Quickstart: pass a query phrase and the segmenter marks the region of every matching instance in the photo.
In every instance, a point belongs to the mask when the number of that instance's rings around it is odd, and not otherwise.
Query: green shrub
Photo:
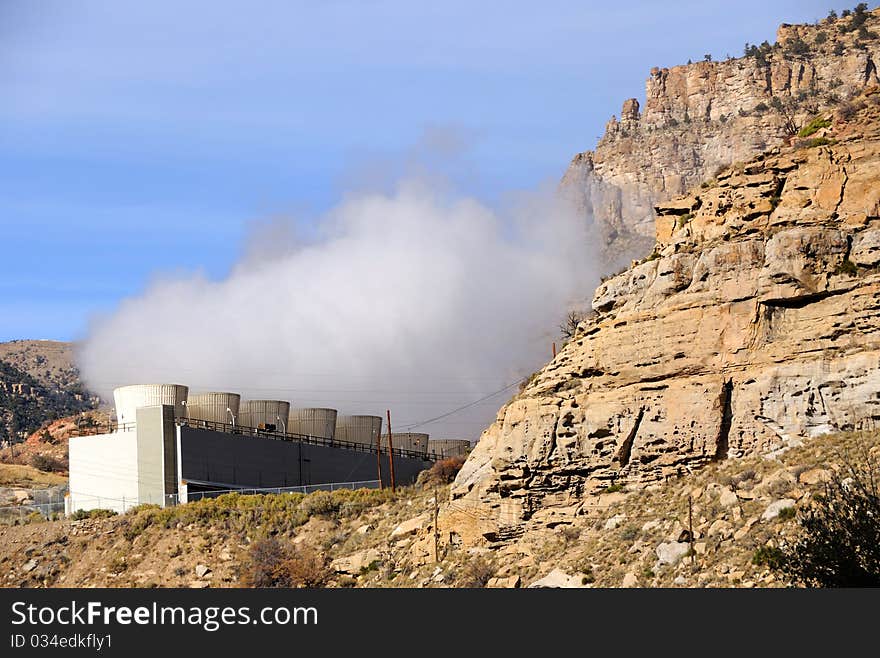
[[[819,138],[814,138],[797,142],[796,147],[799,148],[813,148],[828,145],[832,145],[836,143],[835,141],[826,137],[817,137]]]
[[[776,547],[762,546],[754,551],[751,562],[757,566],[766,566],[772,568],[778,568],[784,557],[783,551]]]
[[[798,137],[805,138],[815,133],[819,130],[831,126],[831,120],[823,117],[816,117],[806,125],[798,132]]]
[[[814,496],[812,505],[799,515],[800,536],[790,545],[782,550],[783,555],[771,566],[786,573],[797,582],[810,586],[829,587],[880,587],[880,468],[877,461],[866,448],[858,461],[844,460],[843,468],[834,472],[825,486],[823,496]]]
[[[618,483],[612,484],[604,488],[601,493],[613,493],[620,492],[624,490],[624,485]]]
[[[115,511],[108,509],[96,509],[88,510],[78,509],[71,515],[71,519],[76,520],[107,518],[118,515]]]
[[[789,520],[795,518],[796,514],[796,509],[793,507],[787,507],[780,510],[777,518],[780,520]]]
[[[835,270],[835,274],[845,274],[849,276],[856,276],[858,273],[858,268],[850,259],[845,259]]]
[[[676,222],[676,227],[679,229],[683,228],[689,221],[693,219],[694,215],[691,213],[686,213],[686,214],[679,216]]]
[[[325,491],[318,491],[309,495],[301,502],[299,507],[302,512],[309,516],[323,516],[329,518],[335,518],[340,510],[341,503],[331,492]]]
[[[57,472],[66,470],[64,464],[60,461],[51,456],[39,454],[34,454],[29,461],[29,465],[41,471],[48,472]]]

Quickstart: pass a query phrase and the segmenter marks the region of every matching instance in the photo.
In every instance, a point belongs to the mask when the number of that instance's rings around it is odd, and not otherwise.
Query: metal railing
[[[109,422],[106,424],[97,424],[89,426],[79,426],[71,432],[71,436],[84,436],[105,434],[123,431],[133,431],[136,427],[136,423],[132,422],[126,423]]]
[[[376,446],[374,445],[282,431],[275,429],[267,429],[255,428],[221,422],[187,418],[176,418],[175,422],[179,425],[197,429],[206,429],[234,435],[247,436],[253,436],[278,440],[345,449],[376,454]],[[432,453],[393,448],[393,456],[434,461],[441,457]],[[382,454],[388,454],[388,448],[382,448]]]
[[[368,444],[289,432],[244,426],[222,422],[190,418],[177,417],[174,422],[178,425],[196,429],[203,429],[241,436],[253,436],[270,439],[345,449],[375,454],[376,446]],[[82,436],[104,434],[119,431],[133,431],[136,427],[136,423],[109,423],[109,425],[75,429],[70,436]],[[443,458],[440,454],[397,448],[392,451],[394,456],[432,461],[436,461]],[[380,453],[388,455],[388,449],[383,447]]]

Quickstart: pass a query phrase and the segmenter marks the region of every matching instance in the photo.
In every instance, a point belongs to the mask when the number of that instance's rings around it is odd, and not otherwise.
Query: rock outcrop
[[[574,505],[612,485],[650,485],[687,473],[709,462],[771,452],[832,431],[880,428],[880,89],[873,87],[843,112],[818,116],[808,134],[791,147],[777,148],[751,161],[725,170],[688,195],[656,206],[656,241],[650,257],[602,283],[593,299],[594,316],[580,325],[574,338],[499,413],[494,424],[486,430],[452,486],[452,504],[480,511],[485,536],[503,538],[536,514],[548,515],[548,507]]]
[[[790,141],[801,124],[818,112],[840,105],[870,86],[880,84],[877,71],[880,64],[880,8],[859,18],[851,17],[824,20],[815,25],[783,25],[778,30],[776,44],[751,47],[749,56],[717,62],[703,61],[674,67],[652,69],[647,83],[643,110],[636,99],[625,100],[619,120],[613,116],[595,150],[575,155],[560,185],[593,220],[604,244],[605,271],[614,271],[647,254],[653,242],[655,205],[681,194],[715,175],[719,170]]]

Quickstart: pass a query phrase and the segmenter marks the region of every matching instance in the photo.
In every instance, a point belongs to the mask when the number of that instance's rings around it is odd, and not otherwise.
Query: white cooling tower
[[[232,424],[235,416],[235,424],[239,424],[240,395],[228,392],[204,392],[190,395],[186,403],[187,415],[190,419],[204,420],[219,423]]]
[[[394,450],[406,450],[423,454],[427,454],[429,435],[425,433],[414,433],[410,432],[400,433],[396,433],[392,432],[392,445]],[[387,434],[383,436],[382,443],[383,448],[387,448],[388,444],[388,439]]]
[[[269,425],[275,426],[278,431],[282,431],[286,425],[290,409],[290,403],[286,401],[274,400],[247,400],[240,402],[239,415],[235,422],[237,426],[249,428],[264,428]]]
[[[455,456],[465,456],[470,452],[471,444],[470,440],[456,439],[430,439],[428,442],[428,452],[439,456],[443,458],[447,458]]]
[[[375,447],[377,438],[381,433],[383,420],[380,416],[360,415],[351,415],[347,416],[337,416],[335,440],[368,445]]]
[[[117,421],[120,425],[134,423],[136,422],[136,409],[143,407],[161,405],[169,405],[174,406],[175,417],[186,417],[185,405],[187,400],[188,390],[187,386],[176,384],[149,384],[147,385],[133,385],[120,387],[114,390],[114,397]]]
[[[337,410],[325,408],[302,408],[290,410],[289,419],[286,430],[291,433],[309,436],[319,437],[332,440],[336,432],[337,418]]]

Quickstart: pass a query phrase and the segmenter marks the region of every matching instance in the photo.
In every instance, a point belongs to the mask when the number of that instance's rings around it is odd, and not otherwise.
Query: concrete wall
[[[251,487],[274,487],[372,480],[378,479],[376,454],[372,453],[249,436],[234,435],[196,428],[179,427],[182,479],[232,484]],[[419,472],[432,465],[428,460],[394,457],[396,484],[408,484],[414,482]],[[390,472],[387,453],[381,456],[383,481],[388,484]]]
[[[73,437],[69,441],[70,495],[67,506],[70,511],[104,508],[122,512],[138,504],[149,503],[164,505],[174,503],[173,495],[177,492],[176,430],[173,406],[155,406],[136,409],[137,430],[93,436]]]
[[[136,409],[137,422],[138,476],[138,497],[141,502],[155,502],[164,501],[166,496],[173,495],[177,492],[176,427],[174,423],[174,406],[154,406]]]
[[[104,508],[120,512],[137,504],[139,498],[138,475],[138,453],[137,434],[133,431],[101,435],[74,437],[69,440],[69,477],[70,491],[69,506],[71,511]]]

